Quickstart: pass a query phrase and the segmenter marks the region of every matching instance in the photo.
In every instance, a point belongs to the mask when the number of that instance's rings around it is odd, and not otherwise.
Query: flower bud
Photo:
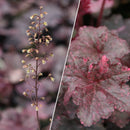
[[[22,60],[21,63],[23,63],[23,64],[27,62],[24,60]]]
[[[20,79],[19,82],[23,82],[24,80],[25,79]]]
[[[28,68],[28,65],[23,65],[23,68]]]
[[[43,74],[41,73],[39,73],[39,76],[43,76]]]
[[[39,26],[39,24],[36,24],[36,28],[40,27]]]
[[[26,51],[26,49],[24,49],[23,48],[22,53],[25,53]]]
[[[49,25],[47,23],[47,22],[44,21],[43,24],[45,26]]]
[[[30,70],[32,71],[33,74],[35,70],[34,69]]]
[[[36,76],[32,76],[32,79],[36,79]]]
[[[40,9],[43,9],[43,6],[40,6]]]
[[[34,36],[35,39],[37,37],[37,33],[35,33]]]
[[[31,21],[34,17],[34,15],[30,16],[30,17]]]
[[[29,29],[32,29],[34,27],[30,26],[29,25]]]
[[[38,60],[39,58],[40,57],[36,57],[35,60]]]
[[[42,12],[46,15],[49,14],[45,11],[46,12]]]
[[[55,79],[52,77],[50,77],[50,78],[53,83]]]
[[[46,43],[49,43],[49,41],[50,40],[46,39]]]
[[[29,68],[26,72],[29,74],[30,72]]]
[[[36,23],[34,21],[30,23],[33,25]]]
[[[37,105],[35,109],[37,112],[39,109]]]
[[[52,57],[55,55],[52,53],[49,55]]]
[[[39,43],[43,42],[42,41],[42,39],[39,39]]]
[[[35,51],[38,55],[39,51],[38,48],[37,50],[36,48]]]
[[[36,104],[32,103],[31,106],[32,107]]]
[[[22,93],[24,94],[22,95],[27,96],[27,93],[25,92]]]
[[[45,64],[47,62],[44,60],[42,60],[42,64]]]
[[[41,18],[37,17],[36,19],[39,20]]]
[[[40,17],[43,18],[43,14],[40,14]]]
[[[46,99],[44,98],[46,97],[41,97],[42,100]]]

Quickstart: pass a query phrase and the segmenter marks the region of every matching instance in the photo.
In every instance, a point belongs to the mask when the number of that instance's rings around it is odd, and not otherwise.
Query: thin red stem
[[[38,70],[39,64],[39,60],[40,59],[36,60],[36,69],[35,74],[36,78],[35,83],[35,88],[36,102],[36,107],[38,107]],[[38,36],[38,44],[37,47],[36,45],[37,49],[39,49],[39,45],[40,33],[40,22],[41,20],[39,16],[39,23]],[[38,130],[40,130],[40,126],[39,117],[38,110],[36,111],[36,115],[38,126]]]
[[[103,0],[102,5],[99,16],[97,22],[97,27],[100,26],[102,18],[104,8],[106,0]]]
[[[36,78],[35,83],[35,87],[36,101],[36,107],[38,107],[38,60],[36,60],[36,70],[35,74]],[[38,111],[36,111],[36,115],[38,124],[38,130],[40,130],[40,126],[39,119]]]

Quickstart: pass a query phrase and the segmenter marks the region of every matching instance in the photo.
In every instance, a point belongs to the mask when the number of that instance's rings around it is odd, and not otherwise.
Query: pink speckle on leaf
[[[106,56],[104,56],[106,55],[102,56],[102,58],[99,64],[100,70],[101,75],[102,74],[108,72],[109,66],[107,62],[108,62],[108,60]]]
[[[83,58],[84,65],[85,64],[86,64],[88,60],[87,58]]]

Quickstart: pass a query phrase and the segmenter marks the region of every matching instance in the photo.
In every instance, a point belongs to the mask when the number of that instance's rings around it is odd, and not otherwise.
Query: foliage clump
[[[78,36],[73,40],[71,44],[70,51],[68,59],[68,64],[66,65],[63,82],[63,85],[67,86],[68,89],[65,94],[64,99],[64,103],[65,105],[70,102],[70,98],[72,98],[73,103],[78,106],[77,112],[76,113],[81,122],[85,126],[91,126],[102,118],[102,119],[106,119],[111,116],[112,113],[116,110],[123,112],[130,112],[130,89],[126,82],[129,81],[130,73],[130,68],[124,66],[121,62],[122,57],[130,53],[130,50],[125,40],[120,39],[116,34],[109,30],[105,27],[99,27],[97,28],[84,26],[79,29]]]

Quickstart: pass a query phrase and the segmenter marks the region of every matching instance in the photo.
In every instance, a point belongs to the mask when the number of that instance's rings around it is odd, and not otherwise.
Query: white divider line
[[[58,100],[59,95],[60,93],[61,85],[64,73],[65,67],[67,60],[69,52],[70,47],[73,34],[74,30],[77,17],[78,11],[79,11],[80,1],[82,0],[79,0],[76,12],[73,26],[70,38],[69,43],[68,49],[66,55],[65,62],[64,63],[63,70],[60,82],[58,91],[55,104],[53,111],[51,122],[49,130],[51,130],[54,118],[54,114],[55,114],[56,107]]]

